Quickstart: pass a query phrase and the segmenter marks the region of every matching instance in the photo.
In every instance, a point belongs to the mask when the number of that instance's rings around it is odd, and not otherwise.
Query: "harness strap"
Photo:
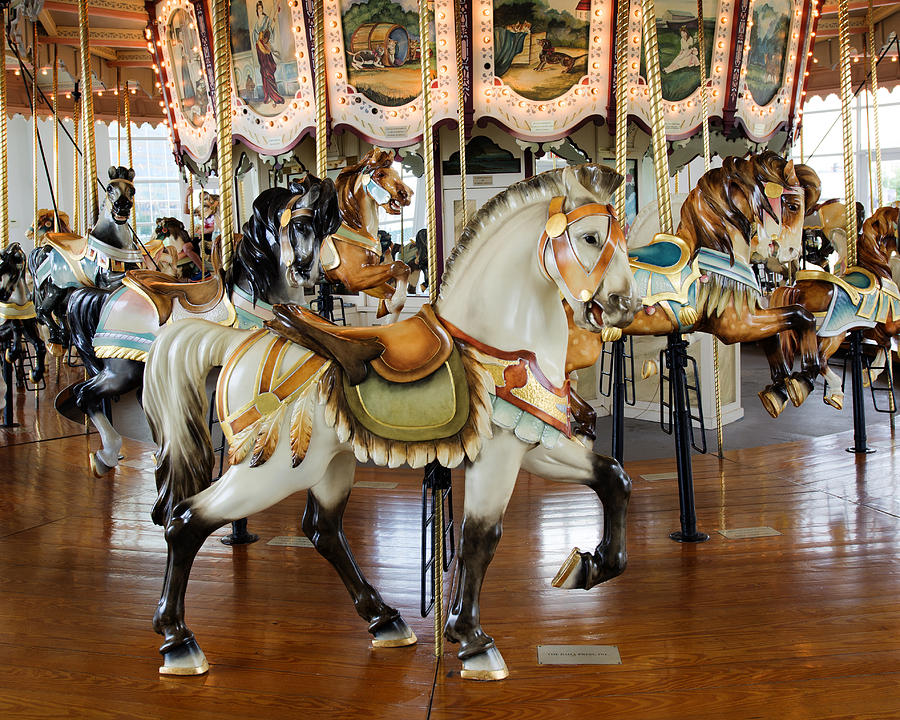
[[[293,220],[300,217],[313,217],[314,211],[309,208],[300,208],[294,209],[294,205],[298,202],[301,196],[298,195],[291,198],[282,213],[280,219],[280,244],[282,263],[288,264],[287,258],[291,258],[294,254],[289,232],[290,225]]]

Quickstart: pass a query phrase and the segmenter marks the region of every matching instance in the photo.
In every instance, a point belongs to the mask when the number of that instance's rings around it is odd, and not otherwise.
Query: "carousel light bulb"
[[[165,102],[161,100],[158,104],[159,104],[159,107],[164,108],[165,106]]]
[[[45,76],[48,74],[47,68],[42,68],[41,70],[41,74]]]
[[[150,42],[148,42],[147,45],[148,51],[152,53],[153,51],[153,44]]]
[[[101,97],[103,96],[103,90],[101,89],[102,90],[98,90],[98,96]]]
[[[119,93],[118,89],[115,89],[113,94],[115,95],[113,96],[118,96],[119,94]]]
[[[135,95],[136,93],[136,89],[132,88],[130,91],[132,95]]]
[[[814,56],[813,60],[814,61],[812,62],[817,64],[819,62],[817,57],[816,59]]]
[[[155,88],[157,89],[161,89],[161,84],[160,82],[156,82],[155,84]]]
[[[152,39],[151,38],[151,30],[148,28],[146,28],[145,31],[145,38],[148,40]]]
[[[67,92],[65,95],[66,99],[70,99],[71,98],[71,94]]]
[[[14,70],[14,76],[18,76],[20,75],[20,71],[18,69]]]

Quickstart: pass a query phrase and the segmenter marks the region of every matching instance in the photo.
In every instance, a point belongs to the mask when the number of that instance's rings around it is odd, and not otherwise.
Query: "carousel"
[[[4,489],[0,512],[7,676],[0,697],[9,717],[297,717],[589,717],[599,712],[640,717],[896,717],[900,711],[900,591],[893,357],[900,328],[900,169],[889,125],[899,109],[900,6],[884,0],[0,0],[0,347]]]

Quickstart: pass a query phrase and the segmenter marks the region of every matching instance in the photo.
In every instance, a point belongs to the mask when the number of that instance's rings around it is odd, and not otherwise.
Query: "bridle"
[[[553,279],[547,267],[546,252],[548,243],[552,251],[551,257],[562,281],[571,296],[583,302],[589,301],[597,291],[617,249],[626,250],[626,244],[623,232],[617,221],[613,207],[607,204],[589,203],[582,205],[567,213],[563,209],[566,198],[562,196],[554,196],[550,203],[546,225],[538,243],[538,257],[541,270],[548,279]],[[569,234],[569,227],[576,221],[593,216],[607,216],[610,220],[608,233],[599,255],[592,267],[585,266],[579,259]]]
[[[287,265],[291,265],[286,259],[294,256],[294,250],[291,240],[289,230],[291,223],[296,219],[301,217],[314,218],[314,210],[308,207],[294,208],[294,206],[304,195],[296,195],[289,200],[280,217],[280,245],[282,262]]]

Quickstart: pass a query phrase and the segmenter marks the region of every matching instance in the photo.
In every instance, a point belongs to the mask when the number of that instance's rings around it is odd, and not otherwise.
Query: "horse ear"
[[[800,183],[795,170],[795,163],[791,160],[786,164],[784,172],[785,180],[792,186],[798,186]]]
[[[126,171],[125,176],[129,181],[133,181],[135,176],[135,172],[133,169],[129,168]]]
[[[115,179],[116,177],[116,167],[114,166],[110,166],[108,170],[108,175],[110,179]]]

